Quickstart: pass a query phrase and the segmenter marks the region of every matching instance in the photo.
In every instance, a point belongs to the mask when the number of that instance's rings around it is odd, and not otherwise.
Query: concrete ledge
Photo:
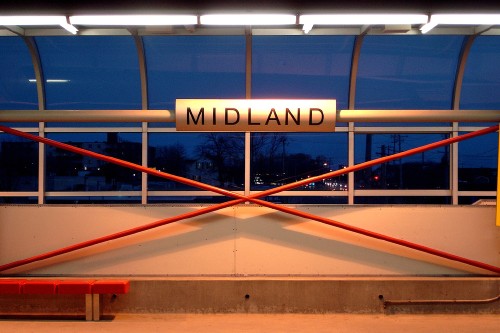
[[[489,314],[500,313],[500,301],[481,304],[455,304],[395,305],[384,308],[381,297],[387,300],[480,300],[495,297],[500,294],[500,277],[467,277],[463,278],[431,277],[396,277],[308,278],[257,278],[243,277],[221,278],[168,278],[132,279],[130,293],[125,295],[104,295],[102,309],[105,314],[130,313],[485,313]],[[54,313],[69,312],[82,308],[84,299],[64,297],[56,300],[43,297],[22,297],[0,296],[0,313],[16,313],[29,311]]]

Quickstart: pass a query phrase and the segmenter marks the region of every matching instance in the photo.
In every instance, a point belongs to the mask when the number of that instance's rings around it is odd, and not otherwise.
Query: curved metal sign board
[[[336,114],[336,100],[288,100],[246,99],[176,99],[176,131],[193,131],[200,132],[207,131],[240,132],[333,132],[335,128]]]

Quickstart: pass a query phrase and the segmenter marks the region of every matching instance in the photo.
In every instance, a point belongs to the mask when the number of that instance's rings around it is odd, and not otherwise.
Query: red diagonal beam
[[[47,259],[78,250],[109,241],[125,237],[131,235],[183,220],[195,217],[240,203],[246,200],[234,200],[203,208],[195,211],[183,214],[157,221],[134,228],[129,229],[116,233],[104,236],[65,247],[28,258],[16,261],[6,264],[0,266],[0,272],[39,261]]]
[[[334,220],[304,212],[280,205],[260,200],[251,200],[254,202],[268,207],[277,210],[297,216],[323,223],[332,226],[367,236],[406,247],[450,260],[459,262],[500,274],[500,268],[492,265],[466,258],[446,252],[411,242],[378,233],[343,223]]]
[[[107,241],[119,238],[181,220],[197,216],[243,202],[247,200],[274,209],[341,228],[347,230],[415,249],[452,260],[461,262],[495,272],[500,274],[500,268],[416,244],[348,225],[335,221],[257,199],[256,198],[280,192],[284,190],[298,187],[309,183],[359,170],[378,164],[457,142],[473,137],[493,132],[499,129],[497,125],[478,131],[466,134],[459,137],[451,138],[393,155],[366,162],[344,169],[328,173],[324,175],[313,177],[306,180],[282,186],[255,194],[247,197],[209,185],[193,181],[185,178],[156,171],[135,164],[85,150],[44,138],[39,137],[2,126],[0,126],[0,130],[13,134],[85,155],[101,159],[113,163],[129,167],[136,170],[150,173],[165,178],[178,181],[240,199],[205,208],[197,211],[158,221],[153,223],[89,241],[8,264],[0,266],[1,271],[45,259]]]

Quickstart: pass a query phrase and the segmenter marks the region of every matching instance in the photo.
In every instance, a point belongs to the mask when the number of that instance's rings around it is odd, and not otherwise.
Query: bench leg
[[[93,309],[92,294],[86,294],[85,297],[85,315],[86,321],[91,321],[93,318]]]
[[[93,294],[92,297],[93,320],[95,321],[99,321],[100,319],[100,294]]]

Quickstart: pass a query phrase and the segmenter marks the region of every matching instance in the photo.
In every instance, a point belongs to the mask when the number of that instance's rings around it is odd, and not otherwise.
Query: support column
[[[142,37],[138,35],[137,31],[133,30],[135,31],[131,31],[137,49],[139,66],[141,85],[141,100],[142,110],[148,110],[148,90],[147,69],[145,57],[145,52]],[[142,161],[142,166],[147,167],[148,165],[148,122],[142,122],[142,155],[141,159]],[[142,173],[141,178],[141,204],[147,204],[148,198],[147,183],[148,185],[148,176],[146,173]]]
[[[44,111],[46,106],[45,91],[45,80],[38,48],[33,37],[22,36],[23,39],[28,48],[32,61],[35,77],[37,90],[38,108],[39,111]],[[38,157],[38,204],[44,204],[45,202],[45,161],[45,145],[39,142],[38,146],[39,150]],[[38,135],[41,137],[45,137],[45,122],[39,122],[39,131]]]
[[[364,37],[369,30],[365,30],[363,33],[356,37],[353,50],[351,62],[351,66],[349,87],[348,108],[350,110],[354,110],[355,108],[356,87],[357,81],[357,74],[359,66],[359,60]],[[354,144],[355,136],[354,132],[355,122],[349,122],[348,127],[348,166],[350,167],[354,165]],[[354,176],[354,172],[352,172],[347,175],[348,179],[348,204],[350,205],[354,204],[354,187],[355,181]]]
[[[245,99],[252,99],[252,94],[251,90],[252,86],[252,32],[251,27],[247,27],[245,31],[246,43],[245,71]],[[244,151],[244,195],[246,196],[250,195],[251,187],[251,132],[245,132]]]
[[[86,294],[85,297],[85,315],[86,321],[90,321],[93,320],[93,305],[92,294]]]
[[[100,319],[100,311],[101,311],[100,307],[100,303],[101,299],[100,294],[92,294],[92,320],[95,321],[99,321]]]

